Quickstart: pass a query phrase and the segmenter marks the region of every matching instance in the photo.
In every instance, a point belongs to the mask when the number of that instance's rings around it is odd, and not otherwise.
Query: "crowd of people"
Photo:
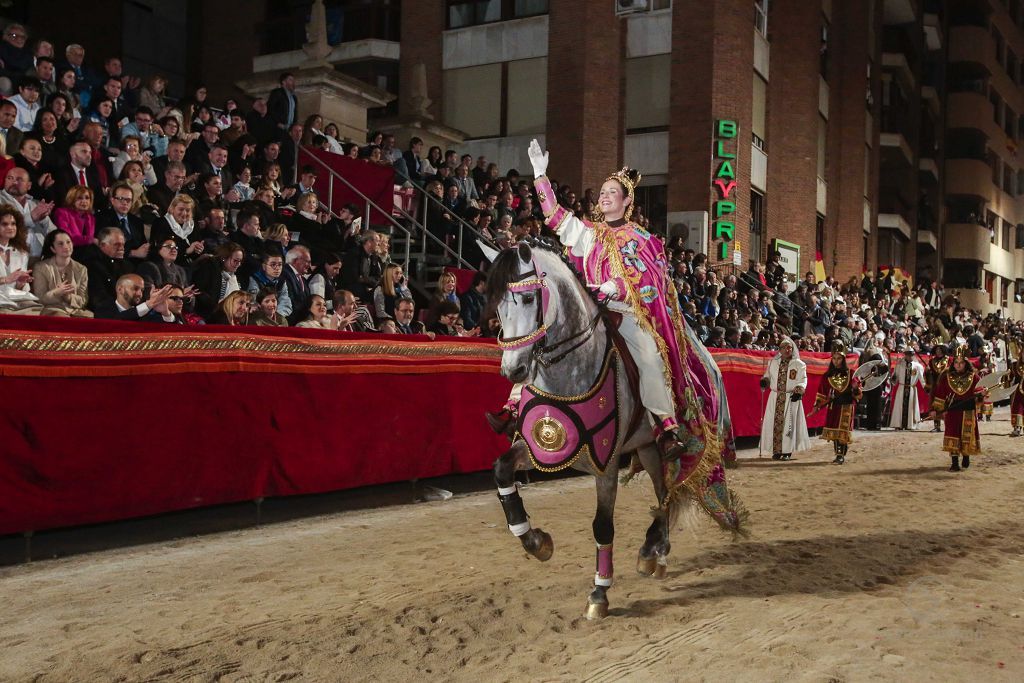
[[[60,58],[53,43],[41,37],[31,40],[25,26],[10,24],[0,38],[0,92],[9,93],[0,103],[0,312],[174,322],[302,326],[340,330],[495,336],[498,323],[484,305],[485,274],[479,273],[465,292],[457,292],[454,275],[442,275],[430,299],[417,299],[401,266],[391,262],[388,235],[364,225],[354,204],[329,214],[315,192],[316,170],[296,165],[298,147],[308,146],[395,168],[396,179],[420,186],[438,201],[427,202],[426,225],[434,252],[453,241],[466,223],[498,247],[548,232],[531,179],[479,157],[425,145],[418,137],[400,150],[392,133],[375,132],[365,142],[341,139],[338,125],[299,110],[293,75],[281,74],[279,87],[244,110],[232,99],[215,108],[202,85],[177,102],[166,94],[167,79],[157,75],[144,80],[125,73],[117,56],[92,69],[80,44],[66,45]],[[789,282],[776,254],[742,273],[713,268],[706,256],[684,248],[680,240],[669,240],[667,254],[685,318],[709,347],[777,349],[782,338],[795,337],[801,350],[823,351],[836,339],[859,351],[877,346],[892,352],[905,345],[927,353],[937,344],[967,343],[975,355],[1023,332],[1021,323],[968,310],[933,282],[917,289],[872,272],[841,285],[832,279]],[[596,196],[552,181],[558,202],[578,216],[591,215]],[[486,261],[465,236],[461,249],[473,265],[485,269]],[[636,206],[631,220],[648,228],[642,205]]]

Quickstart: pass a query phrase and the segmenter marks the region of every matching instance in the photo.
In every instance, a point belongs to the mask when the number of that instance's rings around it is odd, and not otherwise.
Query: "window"
[[[827,123],[825,119],[819,115],[818,120],[817,158],[817,176],[824,180],[826,176],[827,133]]]
[[[1005,107],[1004,118],[1004,131],[1008,138],[1015,139],[1016,135],[1016,131],[1017,115],[1006,103]]]
[[[1016,227],[1016,234],[1015,247],[1018,249],[1024,249],[1024,224],[1018,224]],[[1024,293],[1024,288],[1018,288],[1018,292]]]
[[[547,57],[447,70],[443,71],[444,109],[445,123],[463,131],[471,138],[480,138],[543,133],[546,125]]]
[[[448,12],[448,28],[452,29],[526,17],[547,14],[549,7],[549,0],[448,0],[447,6]]]
[[[1001,247],[1005,250],[1009,251],[1014,248],[1013,239],[1013,226],[1009,221],[1003,220],[1002,223],[1002,238]]]
[[[750,247],[749,258],[755,260],[761,260],[762,254],[764,235],[764,196],[756,192],[751,192],[751,200],[750,209],[751,213],[750,224]]]
[[[991,170],[991,177],[992,183],[998,187],[1001,187],[1001,160],[995,153],[990,150],[987,154],[987,160]]]
[[[664,54],[645,57],[626,59],[626,83],[625,126],[628,132],[656,128],[666,128],[669,124],[669,110],[671,54]]]
[[[752,129],[753,144],[760,149],[764,150],[766,146],[765,142],[766,138],[766,109],[767,83],[756,71],[753,75],[753,106]]]
[[[446,124],[467,133],[470,138],[492,137],[501,135],[502,64],[489,64],[480,66],[446,70],[443,75],[444,106],[444,120]]]
[[[829,54],[829,23],[823,19],[821,30],[821,38],[819,60],[820,75],[827,80],[828,76]]]
[[[754,0],[754,27],[761,35],[767,37],[768,10],[769,0]]]
[[[815,246],[817,254],[824,254],[824,248],[825,218],[821,215],[817,213],[816,217],[815,236]]]

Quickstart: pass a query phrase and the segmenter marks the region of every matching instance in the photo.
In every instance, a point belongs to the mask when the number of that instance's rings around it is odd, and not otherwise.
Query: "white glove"
[[[547,151],[542,149],[537,140],[533,138],[528,149],[528,155],[534,171],[535,178],[539,178],[545,175],[548,164],[549,155]]]
[[[610,280],[605,282],[600,286],[599,291],[603,294],[610,298],[618,298],[619,296],[618,286],[612,281]]]

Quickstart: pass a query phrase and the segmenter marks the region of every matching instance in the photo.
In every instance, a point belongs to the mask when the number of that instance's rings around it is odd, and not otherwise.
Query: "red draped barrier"
[[[499,375],[500,352],[491,340],[346,334],[289,328],[185,327],[111,321],[0,316],[0,376],[4,405],[0,419],[0,534],[84,524],[272,496],[304,494],[487,469],[508,443],[488,430],[481,413],[504,403],[510,384]],[[736,435],[757,435],[761,425],[759,379],[772,353],[713,350],[723,370]],[[805,354],[809,381],[805,405],[809,407],[828,361],[828,354]]]
[[[361,215],[366,203],[363,199],[342,182],[336,179],[332,180],[319,164],[311,161],[310,157],[314,157],[339,174],[381,208],[387,217],[375,210],[371,210],[370,223],[374,225],[389,224],[389,219],[394,207],[394,171],[392,167],[380,165],[363,159],[356,159],[326,151],[300,148],[298,160],[299,170],[306,164],[312,165],[318,174],[314,187],[321,202],[328,204],[333,212],[337,213],[344,204],[353,203],[358,207]]]
[[[68,321],[0,316],[0,381],[5,405],[0,418],[0,533],[92,523],[262,497],[322,492],[359,486],[488,469],[508,443],[490,432],[481,414],[484,407],[501,405],[510,385],[497,373],[500,356],[494,344],[475,340],[348,335],[293,329],[249,328],[243,333],[212,325],[206,329],[101,321]]]

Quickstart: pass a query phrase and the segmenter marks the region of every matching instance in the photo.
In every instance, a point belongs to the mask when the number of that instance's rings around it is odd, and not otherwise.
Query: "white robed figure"
[[[903,357],[897,362],[892,378],[896,385],[890,415],[889,426],[896,429],[916,430],[920,421],[921,415],[917,385],[922,384],[924,380],[924,366],[915,359],[913,350],[905,347]]]
[[[761,382],[762,389],[771,388],[763,418],[760,443],[760,449],[765,452],[770,451],[774,460],[789,460],[793,453],[807,450],[811,447],[802,399],[807,386],[806,364],[800,359],[797,347],[791,339],[785,338],[780,344],[780,351],[769,363]]]

